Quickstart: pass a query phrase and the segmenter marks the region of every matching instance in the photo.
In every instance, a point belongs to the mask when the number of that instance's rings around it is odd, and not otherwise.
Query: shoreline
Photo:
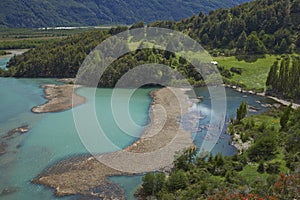
[[[41,86],[44,90],[44,98],[48,100],[48,101],[43,104],[34,107],[30,110],[34,113],[43,113],[60,112],[65,111],[82,104],[85,103],[86,99],[80,95],[76,94],[75,90],[79,88],[82,86],[76,85],[72,85],[68,84],[62,85],[50,84],[46,84]]]
[[[232,85],[224,84],[225,87],[233,89],[237,91],[238,92],[254,95],[260,96],[271,99],[285,106],[289,106],[291,103],[290,101],[284,99],[280,99],[280,98],[268,95],[265,94],[265,92],[257,93],[251,90],[247,90],[235,85]],[[296,109],[300,107],[300,104],[294,103],[292,103],[292,107],[294,109]]]
[[[289,106],[291,103],[290,101],[278,98],[273,96],[267,95],[266,96],[265,92],[257,93],[253,91],[244,89],[238,86],[234,85],[232,85],[224,84],[225,87],[230,88],[238,92],[247,94],[259,96],[271,99],[276,102],[284,106]],[[242,142],[240,135],[234,134],[230,134],[232,141],[231,145],[235,147],[238,151],[238,154],[242,153],[245,150],[249,149],[253,141],[251,140],[246,142]],[[292,103],[292,108],[295,110],[296,109],[300,107],[300,104],[294,103]]]
[[[12,57],[16,55],[21,55],[26,52],[30,50],[31,49],[10,49],[6,50],[2,50],[9,53],[9,54],[4,55],[0,56],[0,60],[1,59],[8,57]]]
[[[98,155],[95,159],[94,155],[81,158],[75,157],[63,160],[57,163],[45,170],[31,182],[43,185],[54,189],[57,196],[74,195],[78,194],[85,195],[103,196],[106,192],[110,191],[110,187],[104,187],[106,189],[97,193],[90,191],[94,188],[104,185],[114,184],[109,182],[107,178],[110,176],[131,175],[142,174],[150,171],[161,170],[165,169],[171,165],[174,160],[175,151],[182,150],[193,145],[191,133],[182,129],[178,119],[181,114],[187,111],[192,104],[187,97],[186,91],[176,88],[161,88],[150,93],[153,99],[149,111],[150,122],[143,132],[141,137],[135,142],[125,149],[115,152]],[[169,147],[159,156],[153,153],[156,157],[145,159],[145,156],[165,147]],[[111,199],[115,198],[114,193],[104,198]],[[155,169],[148,164],[155,164]],[[167,114],[165,119],[163,113]],[[175,142],[175,145],[169,145]],[[131,171],[125,171],[130,168]],[[143,159],[142,161],[135,159]]]
[[[152,100],[149,110],[149,114],[150,122],[143,132],[140,138],[128,147],[120,151],[93,156],[91,155],[81,159],[77,156],[73,157],[74,161],[70,162],[69,159],[62,160],[50,167],[35,178],[32,182],[38,184],[53,188],[56,196],[76,195],[79,194],[86,196],[91,195],[101,197],[113,188],[119,188],[113,183],[106,179],[111,176],[132,176],[138,174],[142,174],[153,170],[146,161],[148,160],[159,166],[155,170],[168,170],[172,164],[174,157],[174,149],[168,149],[167,155],[160,156],[144,159],[146,164],[142,165],[142,170],[140,169],[141,165],[138,165],[132,157],[133,154],[137,160],[142,158],[146,155],[166,146],[176,137],[176,128],[180,128],[178,120],[178,113],[182,113],[179,108],[183,104],[176,100],[184,101],[182,110],[186,113],[191,104],[191,100],[187,98],[186,89],[174,88],[176,95],[170,93],[170,88],[161,88],[150,93]],[[184,145],[177,149],[177,150],[189,147],[193,145],[190,132],[182,130],[180,130],[181,135],[180,140],[182,144],[178,143],[176,145]],[[247,149],[251,143],[239,143],[240,138],[231,135],[233,143],[231,145],[237,148],[239,154],[242,149]],[[269,97],[263,94],[257,94],[244,90],[241,92],[269,98]],[[102,187],[103,191],[96,193],[90,191],[98,187]],[[104,197],[108,199],[112,199],[116,197],[112,192],[109,196]],[[241,88],[235,88],[232,86],[224,85],[240,92]],[[126,168],[132,168],[134,172],[126,172]],[[70,166],[62,171],[59,166],[66,166]],[[118,199],[126,198],[118,196]],[[66,78],[65,82],[71,81]],[[164,120],[166,113],[168,117]],[[169,157],[165,160],[163,157]],[[137,162],[143,162],[142,159]],[[137,156],[141,154],[141,158]],[[157,161],[162,163],[154,163]],[[116,191],[122,191],[118,189]]]

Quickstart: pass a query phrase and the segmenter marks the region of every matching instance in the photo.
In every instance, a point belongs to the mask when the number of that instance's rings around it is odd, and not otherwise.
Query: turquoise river
[[[0,155],[0,192],[9,190],[9,193],[3,192],[0,195],[0,199],[5,200],[37,200],[41,199],[45,200],[60,199],[77,199],[77,196],[72,196],[60,198],[54,196],[53,190],[39,185],[32,184],[31,180],[35,177],[47,167],[62,159],[72,156],[88,153],[80,140],[75,127],[71,110],[57,113],[39,114],[35,114],[31,112],[31,108],[46,101],[43,97],[43,90],[39,85],[49,83],[55,83],[54,79],[26,79],[0,78],[0,138],[2,138],[0,142],[5,143],[6,149],[6,153]],[[98,120],[104,125],[105,132],[111,133],[110,138],[119,146],[124,148],[134,142],[135,139],[125,134],[119,129],[114,120],[110,106],[112,89],[103,89],[99,88],[96,92],[96,108]],[[140,125],[145,125],[149,122],[148,114],[151,98],[149,94],[154,88],[137,89],[130,101],[129,111],[135,122]],[[246,96],[231,89],[226,89],[227,97],[227,118],[235,116],[235,112],[241,101],[246,101],[251,105],[263,111],[262,103],[271,103],[273,102],[262,97],[251,95]],[[111,177],[110,179],[124,188],[128,199],[134,199],[133,194],[141,182],[141,176],[125,177]],[[196,88],[196,93],[204,97],[204,101],[193,106],[209,117],[198,122],[204,125],[208,123],[210,112],[210,101],[209,94],[206,88]],[[214,154],[220,152],[224,155],[231,155],[236,153],[236,149],[230,145],[230,136],[223,134],[217,145],[213,149]],[[14,135],[8,139],[2,139],[7,132],[22,125],[29,125],[30,131],[26,133]],[[195,133],[195,144],[200,146],[204,139],[202,131],[201,133]],[[141,134],[143,129],[133,129],[132,131]],[[79,91],[83,96],[85,91]],[[107,149],[107,151],[113,151],[113,149]]]

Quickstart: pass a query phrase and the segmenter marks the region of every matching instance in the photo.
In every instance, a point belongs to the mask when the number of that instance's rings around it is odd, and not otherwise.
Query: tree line
[[[293,100],[300,103],[300,59],[298,56],[284,56],[281,60],[277,60],[272,66],[268,75],[267,82],[266,81],[267,89],[267,93],[277,96]]]

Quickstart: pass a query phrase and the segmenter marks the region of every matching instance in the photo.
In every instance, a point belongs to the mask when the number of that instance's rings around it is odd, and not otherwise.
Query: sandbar
[[[182,114],[187,113],[192,104],[189,100],[185,89],[164,87],[151,93],[153,100],[149,110],[150,122],[142,134],[141,138],[125,149],[115,152],[95,156],[75,157],[70,160],[64,160],[59,162],[47,169],[38,176],[32,182],[36,184],[41,184],[55,189],[55,194],[59,196],[79,194],[88,195],[92,193],[98,197],[110,191],[108,186],[107,191],[103,191],[99,193],[91,192],[91,189],[109,183],[113,186],[114,184],[110,183],[107,178],[109,176],[130,175],[146,173],[154,170],[152,166],[148,166],[151,162],[156,168],[156,170],[163,170],[171,165],[174,160],[175,152],[185,149],[193,145],[193,143],[190,132],[183,129],[180,125],[179,118]],[[145,157],[141,164],[139,160],[132,161],[132,155]],[[112,199],[116,198],[115,194],[105,195],[105,199]],[[154,152],[167,148],[158,154]],[[156,156],[149,160],[149,156]],[[132,169],[127,170],[121,166]]]
[[[74,91],[81,86],[77,85],[71,85],[73,84],[62,85],[50,84],[46,84],[41,86],[44,90],[45,96],[45,98],[49,100],[45,103],[41,105],[32,108],[31,111],[35,113],[42,113],[59,112],[67,110],[84,103],[85,102],[85,98],[79,95],[74,92]]]

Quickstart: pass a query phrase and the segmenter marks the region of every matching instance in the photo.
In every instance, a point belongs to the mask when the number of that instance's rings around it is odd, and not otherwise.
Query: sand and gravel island
[[[53,84],[46,84],[41,86],[44,90],[45,95],[44,97],[48,100],[45,104],[39,105],[31,109],[32,112],[37,113],[38,113],[61,112],[72,108],[73,107],[83,104],[85,102],[85,98],[73,92],[77,89],[81,87],[82,86],[70,84],[59,85]]]
[[[130,175],[140,174],[156,170],[163,170],[168,167],[173,163],[175,153],[186,148],[193,146],[193,141],[191,136],[191,132],[183,129],[180,124],[179,119],[181,115],[187,113],[192,104],[189,99],[186,93],[186,89],[164,87],[150,93],[153,99],[149,110],[150,122],[138,140],[128,147],[119,151],[98,155],[94,155],[78,156],[68,159],[59,162],[45,170],[32,181],[34,184],[41,184],[55,189],[55,194],[58,196],[72,195],[79,194],[89,198],[121,199],[125,199],[125,193],[122,188],[107,179],[109,176]]]

